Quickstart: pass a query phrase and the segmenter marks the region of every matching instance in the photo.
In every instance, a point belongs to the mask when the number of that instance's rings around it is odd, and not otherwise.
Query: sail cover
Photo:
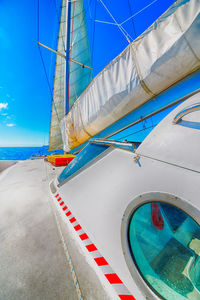
[[[121,54],[102,70],[79,97],[72,107],[70,111],[65,117],[62,122],[62,131],[64,139],[64,147],[66,152],[78,146],[107,127],[160,93],[189,74],[200,68],[200,39],[198,38],[200,31],[200,0],[178,0],[151,26],[139,37],[124,50]]]
[[[49,150],[63,149],[63,144],[61,131],[60,126],[60,121],[64,118],[65,112],[65,82],[66,62],[65,58],[57,54],[56,61],[54,80],[54,84],[52,104],[51,119],[50,129],[49,146]],[[66,42],[66,0],[62,0],[62,4],[60,22],[58,41],[57,50],[58,51],[65,56]]]
[[[75,0],[69,1],[63,0],[62,5],[57,51],[65,55],[66,53],[66,59],[57,54],[55,73],[53,97],[51,120],[49,150],[63,149],[63,144],[60,126],[61,121],[64,117],[65,113],[71,108],[73,104],[90,82],[93,77],[91,57],[88,35],[87,31],[83,0]],[[69,36],[67,41],[67,35]]]

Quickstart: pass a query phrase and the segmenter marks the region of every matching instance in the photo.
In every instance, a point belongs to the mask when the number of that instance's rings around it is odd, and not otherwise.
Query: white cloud
[[[9,123],[5,125],[8,127],[13,127],[17,125],[13,123]]]
[[[0,103],[0,110],[3,109],[7,109],[8,105],[8,103]]]

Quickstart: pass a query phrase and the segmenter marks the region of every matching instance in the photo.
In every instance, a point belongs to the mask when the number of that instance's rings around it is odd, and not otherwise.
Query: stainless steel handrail
[[[186,115],[196,111],[200,110],[200,104],[196,104],[196,105],[189,107],[183,110],[177,114],[174,118],[173,123],[176,124],[181,121],[182,118]]]
[[[111,146],[123,149],[123,148],[127,148],[126,149],[131,151],[135,151],[134,143],[126,142],[121,142],[112,140],[96,139],[92,139],[89,141],[90,143],[99,144],[109,146]]]

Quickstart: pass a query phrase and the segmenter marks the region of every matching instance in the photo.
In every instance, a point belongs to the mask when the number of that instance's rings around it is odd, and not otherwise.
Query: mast
[[[66,38],[66,65],[65,82],[65,116],[68,112],[69,108],[69,90],[70,68],[70,40],[71,22],[71,0],[66,0]]]
[[[84,4],[84,0],[62,0],[62,4],[60,22],[57,51],[39,42],[40,45],[57,54],[56,61],[52,107],[50,132],[49,147],[50,150],[63,149],[63,140],[65,143],[65,136],[69,134],[65,130],[65,125],[63,121],[70,110],[74,103],[91,81],[93,77],[90,49],[85,15]]]
[[[56,51],[40,43],[40,45],[57,54],[56,59],[54,82],[53,94],[51,114],[50,134],[49,141],[49,150],[63,149],[63,143],[60,125],[61,120],[63,119],[65,115],[66,89],[66,52],[67,18],[68,0],[62,0],[61,12],[59,25],[58,42]]]

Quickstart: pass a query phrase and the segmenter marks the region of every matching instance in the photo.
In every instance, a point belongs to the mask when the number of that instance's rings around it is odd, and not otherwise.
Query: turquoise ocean
[[[61,154],[63,153],[63,150],[51,151],[50,153],[48,150],[48,146],[44,146],[40,147],[0,147],[0,160],[25,160],[30,158],[33,156],[37,156],[46,155],[54,153]]]

